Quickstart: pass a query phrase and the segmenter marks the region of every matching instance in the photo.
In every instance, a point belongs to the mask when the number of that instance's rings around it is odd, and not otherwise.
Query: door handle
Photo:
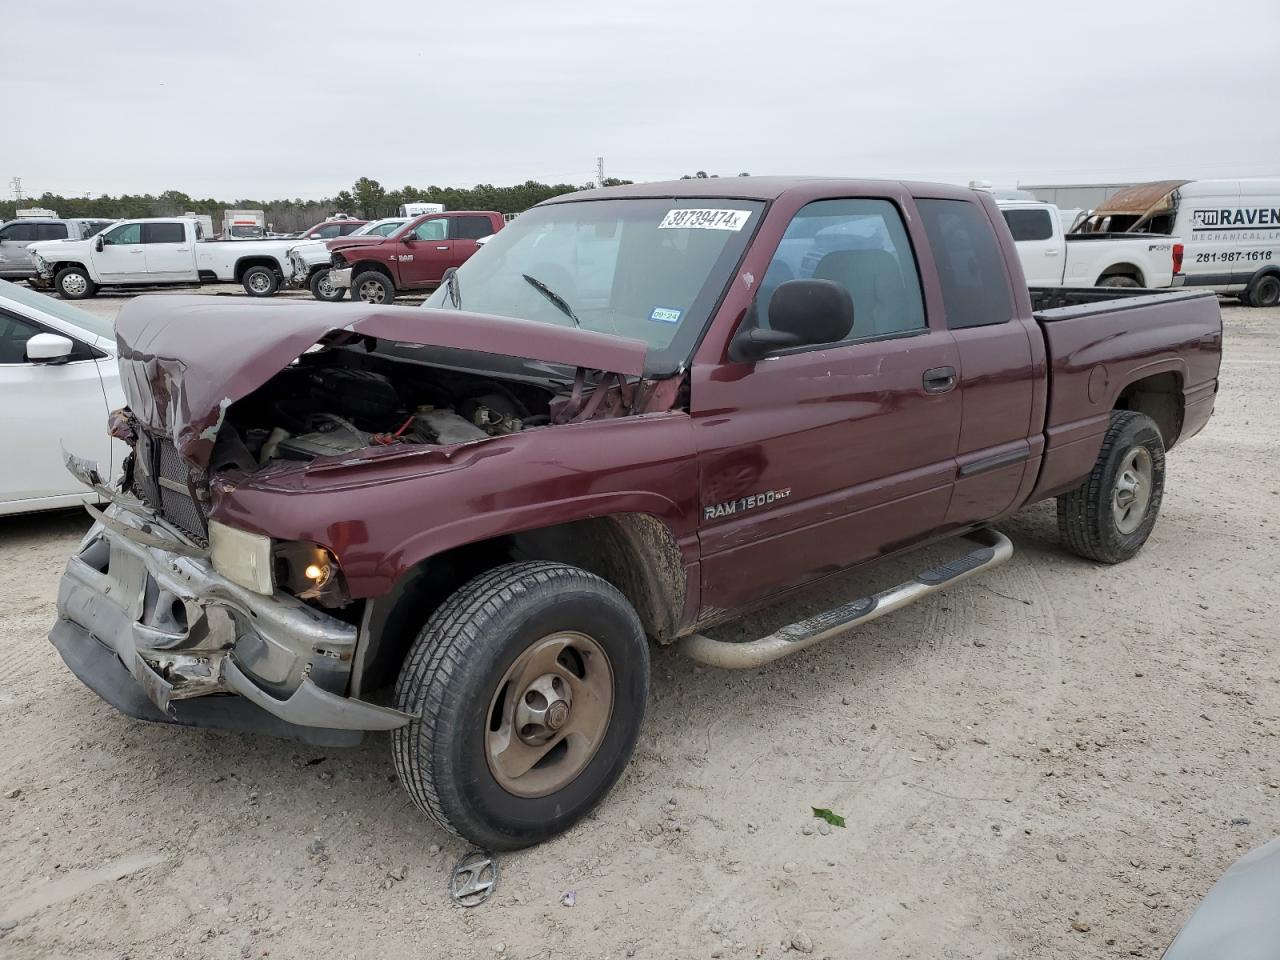
[[[1045,255],[1051,257],[1059,255],[1059,250],[1055,249],[1045,250]]]
[[[957,380],[955,368],[951,366],[942,366],[928,369],[924,372],[922,380],[925,392],[933,394],[940,394],[948,392],[954,388]]]
[[[435,248],[439,251],[446,251],[449,249],[448,245],[439,245]]]

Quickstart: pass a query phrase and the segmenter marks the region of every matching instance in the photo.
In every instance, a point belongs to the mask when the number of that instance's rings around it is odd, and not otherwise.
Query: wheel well
[[[459,587],[485,571],[509,562],[552,560],[589,570],[619,589],[635,609],[648,635],[660,643],[675,639],[685,599],[686,581],[680,551],[673,535],[661,520],[646,514],[628,513],[585,519],[471,543],[434,555],[410,569],[391,592],[368,603],[363,617],[361,645],[353,663],[352,696],[357,696],[393,682],[414,638],[431,614]]]
[[[374,271],[381,273],[394,283],[394,277],[389,269],[384,264],[374,261],[359,261],[351,266],[351,277],[353,281],[358,276],[363,272]]]
[[[1117,398],[1113,409],[1140,412],[1150,417],[1159,429],[1166,448],[1171,448],[1176,442],[1181,430],[1183,414],[1183,398],[1181,376],[1174,371],[1144,378],[1126,386]]]
[[[88,273],[88,269],[83,263],[75,261],[59,261],[51,264],[51,274],[55,276],[61,270],[71,267],[76,267]]]
[[[281,269],[279,263],[271,257],[263,256],[244,257],[237,261],[235,266],[234,277],[237,282],[242,281],[245,274],[250,268],[260,266],[265,267],[280,275]]]
[[[1101,273],[1098,279],[1100,281],[1106,278],[1114,276],[1128,276],[1137,281],[1140,286],[1145,286],[1144,276],[1141,270],[1135,265],[1127,263],[1122,263],[1109,266]]]

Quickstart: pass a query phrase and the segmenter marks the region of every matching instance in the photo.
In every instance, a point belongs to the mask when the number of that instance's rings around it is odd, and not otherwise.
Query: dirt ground
[[[1245,310],[1225,301],[1226,355],[1216,417],[1202,434],[1171,454],[1162,516],[1144,552],[1118,568],[1088,564],[1059,550],[1052,504],[1036,505],[1003,527],[1018,548],[1012,562],[943,595],[769,668],[740,674],[700,668],[667,649],[655,654],[653,696],[636,756],[615,792],[579,829],[536,849],[503,856],[497,894],[472,911],[453,906],[445,890],[449,868],[465,848],[429,825],[397,785],[385,736],[345,753],[232,734],[150,726],[120,716],[76,681],[47,642],[60,569],[89,523],[79,512],[0,520],[0,727],[0,955],[7,957],[374,958],[777,958],[787,954],[835,958],[1156,958],[1223,868],[1280,829],[1280,660],[1275,592],[1280,578],[1280,310]],[[868,578],[852,575],[720,632],[744,637],[863,593]],[[812,806],[843,813],[848,826],[821,833]],[[112,315],[124,299],[93,300],[93,309]]]

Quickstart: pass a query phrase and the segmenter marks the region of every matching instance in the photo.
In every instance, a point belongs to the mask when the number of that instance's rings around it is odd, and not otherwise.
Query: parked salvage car
[[[1276,839],[1250,852],[1233,863],[1214,885],[1160,960],[1273,960],[1280,951],[1280,912],[1276,908],[1280,901],[1280,839]]]
[[[106,470],[119,470],[128,448],[110,438],[102,427],[106,413],[124,403],[115,356],[116,345],[111,324],[67,303],[10,282],[0,281],[0,441],[6,453],[0,460],[0,515],[69,507],[98,498],[67,472],[63,462],[63,448],[100,460]]]
[[[1055,204],[1021,200],[999,200],[998,205],[1010,228],[1027,282],[1032,287],[1064,286],[1071,287],[1101,286],[1156,289],[1182,285],[1185,279],[1183,272],[1184,243],[1176,236],[1139,233],[1072,234],[1065,232],[1062,214]]]
[[[1204,428],[1214,407],[1223,331],[1217,300],[1204,292],[1027,290],[1004,218],[990,195],[947,186],[852,180],[734,178],[625,186],[559,197],[528,210],[455,271],[420,309],[354,304],[316,306],[143,297],[125,306],[116,321],[132,455],[118,481],[80,459],[71,467],[110,503],[66,566],[51,640],[76,676],[125,713],[153,721],[253,729],[339,745],[390,729],[396,770],[417,806],[445,829],[491,850],[534,844],[572,826],[599,802],[621,774],[636,743],[647,700],[650,640],[717,667],[758,667],[921,599],[1008,560],[1013,545],[991,526],[1027,504],[1054,497],[1066,547],[1101,564],[1134,557],[1155,525],[1164,488],[1166,451]],[[959,555],[896,586],[739,644],[712,639],[704,629],[845,568],[955,537]]]
[[[479,249],[481,240],[500,231],[504,225],[503,215],[495,212],[452,211],[423,215],[413,220],[405,229],[387,237],[348,238],[327,244],[331,254],[330,285],[336,289],[352,289],[352,299],[370,303],[391,302],[399,292],[432,289],[440,283],[448,271],[461,265]]]
[[[274,295],[286,273],[287,250],[297,242],[293,240],[239,240],[213,241],[203,239],[199,222],[192,218],[146,218],[121,221],[88,240],[37,243],[30,247],[37,271],[36,283],[53,288],[65,299],[81,299],[94,296],[101,288],[187,285],[233,281],[241,284],[249,295],[262,297]]]
[[[86,219],[80,218],[66,219],[40,217],[36,218],[23,218],[0,225],[0,278],[11,279],[26,279],[36,275],[36,269],[29,250],[32,244],[39,241],[76,240],[89,238],[115,221],[104,219]]]
[[[291,286],[309,288],[315,299],[330,302],[341,300],[345,296],[346,288],[335,287],[329,282],[330,252],[324,240],[314,239],[298,243],[288,249],[290,271],[289,282]],[[364,223],[347,235],[352,237],[369,236],[388,237],[409,222],[407,218],[399,217]]]

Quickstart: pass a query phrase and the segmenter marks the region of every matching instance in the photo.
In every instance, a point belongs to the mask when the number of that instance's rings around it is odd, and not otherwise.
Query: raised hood
[[[334,252],[350,248],[376,245],[387,241],[389,238],[378,235],[363,235],[359,236],[349,236],[322,241],[330,252]]]
[[[191,462],[205,467],[227,407],[256,389],[315,344],[334,334],[354,333],[397,342],[452,348],[638,376],[644,371],[645,343],[574,328],[457,311],[357,304],[330,304],[212,298],[207,296],[143,296],[127,304],[117,317],[116,328],[121,384],[130,408],[145,426],[172,437],[180,453]]]

